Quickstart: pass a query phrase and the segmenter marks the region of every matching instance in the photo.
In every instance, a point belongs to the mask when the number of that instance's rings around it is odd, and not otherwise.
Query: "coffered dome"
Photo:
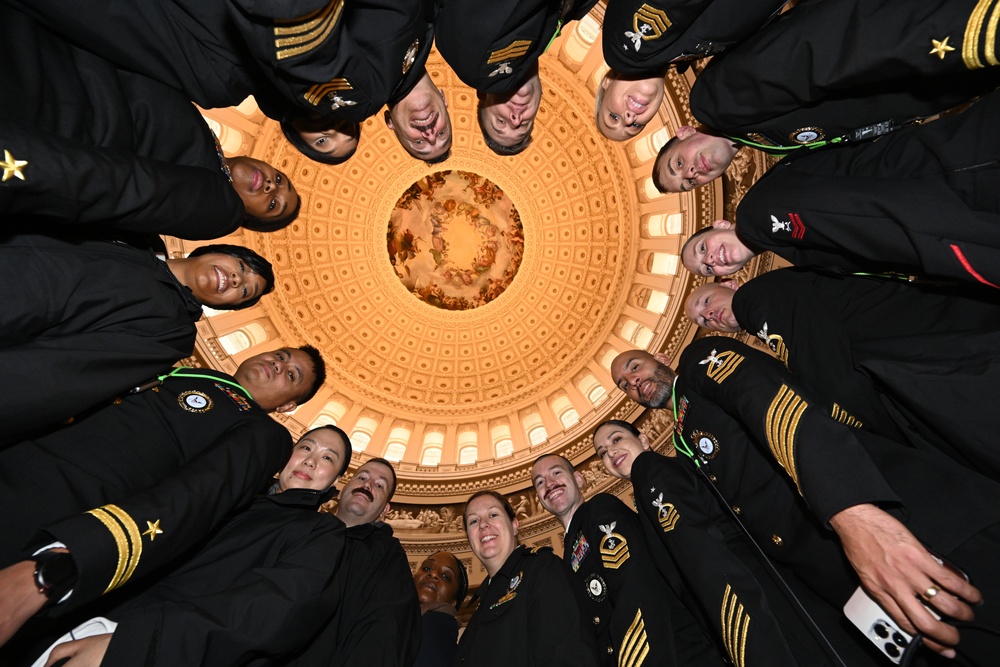
[[[637,346],[677,357],[696,329],[682,314],[683,299],[700,280],[686,273],[677,258],[683,238],[732,206],[763,165],[744,155],[722,182],[684,194],[660,195],[649,179],[656,152],[679,125],[692,123],[686,100],[694,72],[668,75],[666,97],[656,118],[638,138],[619,144],[604,139],[594,127],[594,92],[605,70],[600,47],[598,15],[569,26],[539,60],[544,95],[529,148],[516,157],[495,156],[485,145],[476,119],[476,97],[433,52],[427,68],[447,99],[454,135],[451,157],[431,166],[408,156],[379,116],[364,122],[357,155],[340,166],[313,163],[287,144],[278,127],[251,106],[206,112],[230,153],[245,151],[286,171],[303,197],[302,214],[288,229],[268,234],[240,232],[229,239],[257,250],[273,262],[278,282],[275,292],[247,311],[212,314],[199,324],[198,362],[231,370],[245,357],[284,344],[317,346],[327,361],[329,377],[316,398],[281,419],[295,435],[322,423],[335,423],[350,433],[356,449],[352,469],[373,455],[399,462],[393,526],[409,548],[425,552],[433,545],[467,552],[460,521],[460,505],[475,489],[492,488],[509,495],[520,506],[524,536],[555,530],[530,491],[529,466],[542,453],[559,452],[590,471],[594,489],[614,486],[597,466],[589,466],[592,426],[612,416],[633,418],[642,411],[614,387],[608,368],[617,353]],[[171,241],[173,252],[186,252],[197,244]]]

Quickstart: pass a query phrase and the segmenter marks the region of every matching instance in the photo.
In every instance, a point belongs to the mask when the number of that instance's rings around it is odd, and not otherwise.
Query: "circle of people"
[[[665,665],[992,665],[998,651],[1000,456],[991,402],[999,379],[1000,109],[996,22],[1000,0],[593,0],[275,0],[151,0],[147,2],[4,0],[0,3],[5,65],[0,70],[0,205],[4,283],[0,457],[0,664],[69,665]],[[663,354],[626,350],[610,366],[617,387],[642,407],[670,411],[671,439],[662,453],[629,421],[607,420],[592,433],[595,451],[609,476],[631,481],[636,512],[607,492],[584,498],[589,483],[562,455],[543,454],[530,469],[539,502],[565,528],[563,555],[520,544],[518,516],[504,495],[486,489],[468,498],[462,519],[471,550],[488,572],[469,603],[466,566],[449,551],[433,552],[414,572],[387,522],[397,477],[389,460],[368,459],[337,492],[353,453],[348,434],[334,425],[312,429],[295,442],[267,413],[291,411],[314,396],[326,377],[322,356],[309,345],[253,355],[231,373],[172,365],[192,354],[201,308],[246,309],[275,288],[271,263],[248,248],[214,243],[169,260],[158,234],[208,241],[244,228],[267,233],[292,223],[303,203],[288,175],[256,158],[226,156],[197,109],[237,105],[250,95],[296,149],[320,164],[344,163],[358,150],[362,122],[379,112],[408,155],[434,165],[448,159],[453,133],[445,99],[424,68],[432,44],[478,97],[477,118],[488,149],[512,157],[529,146],[543,91],[537,60],[567,23],[590,14],[599,19],[607,72],[596,87],[595,126],[612,142],[636,138],[660,110],[666,79],[711,55],[694,80],[689,107],[700,126],[681,126],[657,154],[651,176],[660,192],[687,192],[721,177],[740,152],[759,151],[782,157],[741,199],[733,221],[717,220],[685,240],[681,263],[706,281],[688,296],[684,313],[705,330],[757,336],[769,355],[729,337],[701,336],[673,364]],[[729,276],[767,250],[794,264],[740,284]],[[476,607],[459,639],[458,613]],[[337,497],[335,512],[315,511]]]

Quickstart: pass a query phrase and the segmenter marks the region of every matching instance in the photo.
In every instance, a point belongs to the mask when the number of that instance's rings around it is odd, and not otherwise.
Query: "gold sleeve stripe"
[[[788,364],[788,359],[789,353],[787,348],[783,341],[784,340],[778,340],[774,351],[777,359],[778,358],[787,368]]]
[[[336,26],[342,13],[343,5],[343,0],[334,0],[324,8],[306,17],[292,21],[276,21],[274,30],[275,40],[275,56],[278,61],[308,52],[323,43]]]
[[[771,450],[779,464],[784,468],[798,487],[798,478],[795,466],[795,435],[802,415],[808,407],[808,403],[783,384],[776,394],[766,414],[765,427],[767,440]]]
[[[516,40],[506,47],[491,53],[489,58],[486,64],[494,64],[502,61],[509,60],[523,56],[527,53],[532,43],[532,40]]]
[[[982,41],[986,63],[993,66],[1000,64],[995,54],[995,43],[998,21],[1000,21],[1000,4],[995,0],[979,0],[969,17],[963,41],[963,60],[968,70],[986,67],[979,55],[979,46]],[[983,25],[986,21],[985,35],[983,35]],[[985,20],[989,12],[989,21]],[[992,12],[989,11],[992,5]]]
[[[624,635],[619,652],[618,661],[618,667],[638,667],[643,664],[649,652],[649,647],[647,635],[644,626],[641,609],[638,609],[635,618]]]
[[[108,593],[128,581],[138,565],[142,551],[141,533],[132,518],[118,506],[110,504],[102,507],[90,510],[86,513],[98,519],[108,530],[111,534],[118,550],[118,561],[115,572],[104,593]]]
[[[833,405],[831,416],[839,422],[852,427],[859,428],[863,427],[863,422],[853,416],[839,405],[835,403]]]
[[[745,654],[749,633],[750,617],[728,583],[723,596],[721,610],[721,628],[724,645],[735,667],[745,667]]]
[[[351,85],[345,78],[338,78],[326,83],[313,85],[303,96],[310,104],[317,105],[328,93],[337,91],[354,90]]]
[[[733,352],[723,352],[718,356],[724,359],[723,363],[717,367],[713,363],[709,363],[708,376],[721,385],[734,372],[744,359],[742,355],[737,354]]]
[[[116,505],[111,504],[104,506],[104,509],[114,515],[124,527],[126,531],[130,542],[132,546],[132,557],[128,567],[118,584],[119,587],[130,579],[139,563],[142,553],[142,545],[141,532],[136,524],[131,517],[126,512]]]

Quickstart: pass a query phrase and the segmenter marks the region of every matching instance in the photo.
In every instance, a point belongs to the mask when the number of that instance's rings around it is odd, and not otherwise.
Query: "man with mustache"
[[[313,397],[325,378],[325,366],[319,352],[309,346],[262,353],[245,360],[232,375],[205,368],[174,367],[101,408],[78,416],[72,423],[10,447],[0,453],[0,502],[12,510],[0,517],[0,566],[10,565],[0,572],[0,645],[46,603],[61,615],[165,566],[209,535],[232,511],[248,503],[288,458],[292,443],[287,430],[268,416],[269,412],[288,412]],[[68,554],[53,552],[53,546],[70,550]]]
[[[565,530],[563,559],[569,566],[585,620],[595,634],[603,665],[635,664],[636,656],[645,655],[646,665],[700,665],[721,667],[723,660],[673,589],[657,570],[641,534],[637,514],[613,495],[601,493],[584,502],[582,490],[584,480],[567,459],[559,455],[544,455],[535,460],[531,470],[533,484],[543,507],[559,519]]]
[[[680,358],[678,374],[670,370],[663,355],[627,350],[612,362],[611,373],[619,389],[647,408],[674,406],[678,464],[695,466],[703,483],[719,493],[764,554],[794,575],[792,587],[809,588],[819,605],[839,610],[860,582],[904,631],[923,634],[925,645],[949,658],[957,652],[988,665],[994,640],[977,627],[993,633],[1000,625],[996,605],[989,602],[1000,593],[1000,582],[983,554],[995,549],[1000,485],[965,469],[937,452],[918,450],[848,426],[830,417],[831,407],[775,359],[728,338],[709,337],[691,343]],[[630,470],[637,495],[662,492],[661,502],[671,502],[671,490],[652,480],[640,464]],[[939,559],[946,558],[970,575],[975,587]],[[974,621],[959,632],[951,623]],[[936,619],[927,609],[932,607],[949,621]]]
[[[420,608],[406,554],[384,519],[390,508],[389,502],[396,488],[396,475],[391,463],[383,458],[371,458],[359,467],[340,493],[335,514],[347,527],[347,541],[341,566],[331,585],[335,587],[342,604],[309,646],[288,664],[298,667],[326,667],[330,665],[371,665],[377,667],[401,667],[410,665],[415,658],[420,642]]]

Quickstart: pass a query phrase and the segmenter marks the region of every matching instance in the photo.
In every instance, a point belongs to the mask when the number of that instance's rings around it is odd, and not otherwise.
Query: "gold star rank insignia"
[[[948,44],[950,37],[946,36],[943,40],[932,39],[932,50],[928,53],[931,55],[937,55],[942,60],[944,59],[947,52],[950,52],[956,49]]]
[[[22,170],[29,162],[16,159],[6,148],[4,151],[4,159],[0,164],[3,169],[2,181],[4,182],[13,177],[15,177],[23,181],[26,180]]]
[[[158,518],[155,522],[147,521],[148,529],[141,534],[150,536],[150,541],[155,540],[156,535],[162,534],[164,531],[160,527],[160,521]]]

